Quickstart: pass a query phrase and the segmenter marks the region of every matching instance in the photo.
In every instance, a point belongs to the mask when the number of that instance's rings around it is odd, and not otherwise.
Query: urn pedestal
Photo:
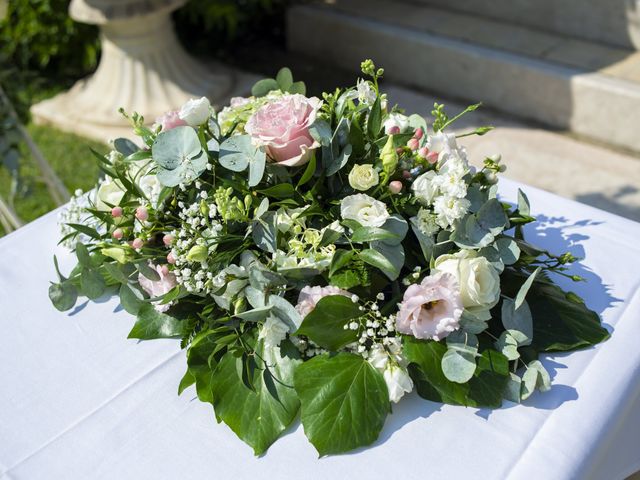
[[[131,136],[129,123],[118,111],[119,107],[130,113],[135,111],[145,116],[147,123],[151,123],[165,112],[178,108],[191,97],[207,96],[214,106],[224,105],[231,96],[247,95],[256,78],[251,75],[235,71],[216,62],[202,63],[188,55],[176,37],[170,17],[171,12],[184,4],[187,0],[72,0],[69,10],[70,15],[75,21],[99,25],[101,30],[102,52],[99,66],[93,75],[76,83],[69,91],[34,105],[31,110],[35,122],[52,124],[58,128],[102,141],[106,141],[121,136]]]

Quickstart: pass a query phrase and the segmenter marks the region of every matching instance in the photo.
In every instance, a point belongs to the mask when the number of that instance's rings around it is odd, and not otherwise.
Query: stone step
[[[372,58],[386,69],[388,78],[405,85],[429,90],[473,102],[481,101],[495,108],[560,129],[565,129],[623,148],[640,151],[640,53],[508,24],[484,18],[439,9],[421,4],[379,0],[334,0],[332,4],[300,6],[290,9],[287,23],[289,48],[355,70],[363,59]]]
[[[441,8],[499,20],[513,24],[532,27],[546,31],[621,47],[638,49],[640,45],[640,1],[636,0],[415,0],[424,4]]]

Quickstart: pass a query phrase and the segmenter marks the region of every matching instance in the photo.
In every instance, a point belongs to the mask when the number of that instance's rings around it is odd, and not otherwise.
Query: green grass
[[[71,134],[62,132],[50,126],[44,126],[29,124],[27,129],[44,156],[68,189],[72,193],[78,188],[85,191],[93,187],[98,179],[99,171],[94,157],[90,150],[92,148],[103,153],[109,150],[106,145]],[[46,185],[38,168],[24,144],[21,150],[22,155],[20,167],[20,186],[14,200],[14,208],[19,217],[25,222],[31,221],[57,207],[48,193]],[[9,174],[5,169],[0,167],[0,195],[7,200],[9,195],[11,182]],[[0,225],[0,236],[5,233]]]

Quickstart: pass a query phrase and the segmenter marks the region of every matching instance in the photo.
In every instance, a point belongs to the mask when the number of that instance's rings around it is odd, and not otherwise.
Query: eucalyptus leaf
[[[275,253],[277,249],[277,237],[278,233],[276,221],[276,213],[272,211],[267,211],[258,219],[253,221],[252,236],[254,241],[259,248],[270,253]]]
[[[515,303],[514,308],[517,309],[522,305],[528,292],[532,285],[537,275],[541,271],[541,267],[538,267],[527,279],[523,284],[517,294],[515,298]]]
[[[219,157],[219,163],[226,169],[236,172],[241,172],[247,169],[255,154],[257,148],[252,144],[250,135],[234,135],[225,140],[220,146]]]
[[[291,333],[295,332],[300,326],[302,322],[301,316],[291,303],[282,297],[272,294],[267,298],[267,304],[272,307],[272,313],[287,325]]]
[[[106,284],[101,274],[97,270],[90,268],[85,268],[83,267],[80,274],[80,288],[83,294],[89,299],[94,300],[103,295],[106,289]]]
[[[133,315],[138,315],[139,311],[144,304],[145,306],[144,297],[140,291],[136,288],[129,285],[125,283],[120,286],[119,292],[120,302],[125,311]]]
[[[292,87],[293,83],[293,78],[291,70],[286,67],[282,67],[279,71],[275,79],[281,91],[286,92]]]
[[[517,205],[518,211],[521,215],[526,216],[531,216],[530,208],[530,204],[528,198],[524,192],[520,189],[518,189],[517,200]]]
[[[267,78],[269,79],[264,79],[260,80],[252,87],[251,92],[252,96],[261,97],[265,96],[272,91],[277,90],[280,88],[277,81],[271,78]]]
[[[526,370],[522,377],[522,381],[521,400],[525,400],[531,396],[536,389],[538,389],[543,392],[547,391],[551,388],[550,381],[550,377],[547,371],[539,360],[534,360],[527,365]]]
[[[56,309],[60,311],[67,311],[74,307],[77,300],[78,294],[76,287],[68,281],[64,281],[60,283],[52,283],[49,288],[49,298]]]
[[[320,119],[316,119],[314,123],[309,127],[309,133],[313,139],[317,141],[323,146],[329,146],[331,142],[332,136],[332,131],[330,125],[324,120]]]
[[[533,337],[533,319],[527,302],[525,300],[517,309],[514,300],[505,297],[502,304],[501,313],[502,323],[505,329],[518,331],[522,334],[523,340],[518,339],[519,346],[530,345]]]
[[[265,169],[266,161],[266,152],[262,149],[256,149],[253,155],[249,157],[249,170],[248,183],[249,187],[254,187],[258,185],[261,181],[263,177]]]
[[[516,241],[510,238],[506,237],[502,237],[497,239],[495,243],[495,247],[499,254],[501,262],[505,265],[511,265],[517,262],[520,256],[520,249],[518,246]]]

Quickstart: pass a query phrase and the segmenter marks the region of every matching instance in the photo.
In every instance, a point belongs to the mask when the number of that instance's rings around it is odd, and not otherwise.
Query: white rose
[[[379,184],[379,175],[378,173],[371,164],[355,164],[348,175],[349,185],[356,190],[365,191]]]
[[[433,271],[450,273],[456,277],[458,281],[463,305],[468,311],[485,320],[490,318],[488,311],[498,303],[500,296],[500,279],[498,273],[485,257],[477,256],[476,252],[469,250],[463,250],[455,254],[443,255],[436,259]]]
[[[179,118],[185,122],[190,126],[195,127],[201,125],[209,118],[210,112],[210,102],[206,97],[202,97],[199,99],[190,99],[182,106],[179,112]]]
[[[433,201],[438,190],[435,180],[436,176],[436,171],[430,170],[417,177],[412,184],[411,188],[415,195],[419,200],[429,206]]]
[[[386,134],[392,133],[391,132],[392,127],[398,127],[400,133],[404,133],[408,129],[409,125],[409,121],[407,116],[399,113],[391,113],[385,121],[384,124],[384,129]]]
[[[155,207],[159,198],[162,187],[160,182],[155,174],[149,174],[141,177],[138,182],[139,187],[146,196],[151,204]]]
[[[118,182],[111,179],[106,179],[99,187],[96,194],[96,209],[103,211],[110,211],[113,206],[118,206],[125,193],[123,186]]]
[[[341,217],[344,219],[350,219],[358,221],[362,226],[371,227],[381,227],[390,216],[384,203],[374,199],[366,194],[355,194],[344,198],[341,204]]]

